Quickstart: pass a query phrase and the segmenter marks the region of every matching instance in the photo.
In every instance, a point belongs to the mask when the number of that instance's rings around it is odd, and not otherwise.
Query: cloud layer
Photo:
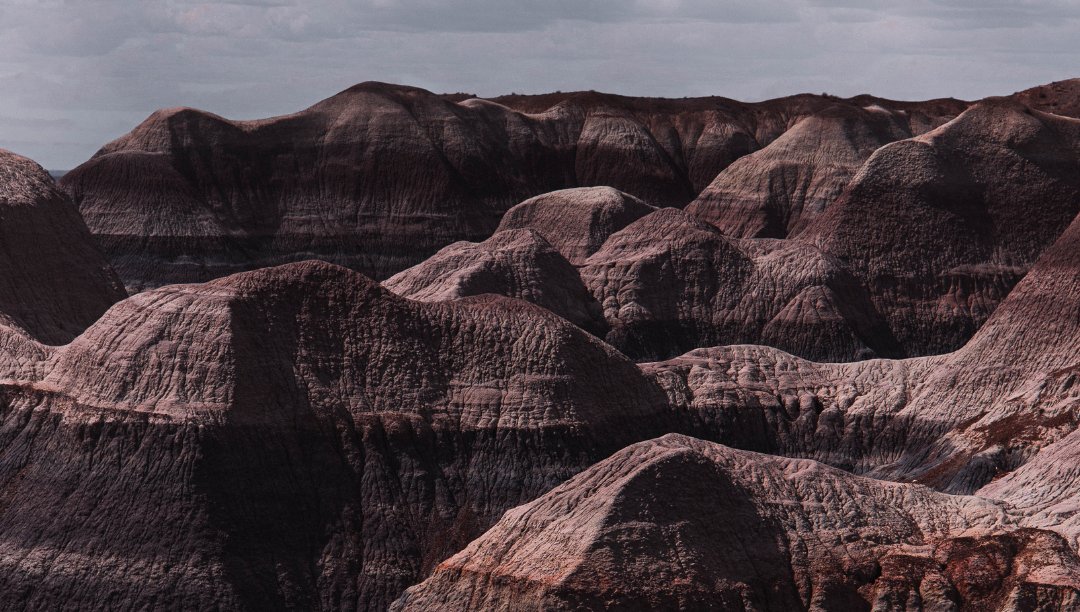
[[[892,98],[984,97],[1080,74],[1080,4],[1072,0],[915,0],[903,3],[868,0],[475,0],[253,0],[215,3],[171,0],[0,0],[0,146],[31,156],[50,168],[70,168],[87,159],[100,145],[130,129],[156,108],[183,105],[201,107],[232,118],[252,118],[296,111],[364,79],[398,82],[440,91],[466,91],[480,94],[595,89],[635,95],[723,95],[750,101],[805,91],[851,95],[867,92]]]

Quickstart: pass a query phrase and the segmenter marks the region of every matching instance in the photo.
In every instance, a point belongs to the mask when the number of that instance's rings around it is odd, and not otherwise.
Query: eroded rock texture
[[[722,98],[670,100],[587,94],[500,98],[499,102],[436,95],[419,89],[365,82],[293,115],[258,121],[233,121],[192,109],[159,110],[128,134],[106,145],[90,160],[61,179],[127,286],[135,291],[167,283],[206,280],[245,269],[315,257],[342,264],[382,280],[458,240],[480,241],[493,233],[503,212],[528,197],[568,187],[611,186],[656,205],[684,207],[732,161],[769,143],[802,118],[835,103],[854,104],[819,96],[799,96],[749,105]],[[944,101],[913,104],[876,101],[895,110],[906,110],[916,123],[955,115],[964,103]]]
[[[892,480],[915,480],[949,492],[970,493],[1041,455],[1053,456],[1052,444],[1071,434],[1080,422],[1080,403],[1073,388],[1073,371],[1077,364],[1075,348],[1080,339],[1080,306],[1075,297],[1080,286],[1080,219],[1054,243],[969,343],[959,350],[946,355],[904,360],[873,360],[849,364],[815,364],[767,347],[741,346],[701,349],[670,361],[642,366],[666,389],[673,404],[691,421],[695,434],[745,449],[812,458],[855,472]],[[1070,462],[1063,460],[1052,465],[1065,472],[1041,498],[1051,500],[1072,482]]]
[[[905,114],[891,112],[879,106],[861,108],[845,104],[833,106],[802,120],[763,149],[739,159],[721,172],[686,210],[692,214],[716,226],[727,235],[742,238],[768,237],[783,238],[796,235],[818,216],[837,198],[866,159],[877,149],[890,142],[911,137],[913,132]]]
[[[988,499],[942,495],[920,486],[888,483],[858,477],[806,460],[784,459],[735,450],[683,436],[672,435],[628,447],[533,502],[508,512],[491,530],[436,568],[432,577],[407,591],[394,606],[395,610],[461,610],[639,609],[732,610],[981,609],[1067,609],[1080,605],[1080,560],[1056,533],[1015,529],[1012,517]]]
[[[35,377],[3,384],[0,435],[0,608],[51,608],[58,602],[78,608],[382,609],[437,562],[492,525],[507,508],[529,501],[626,444],[664,430],[664,398],[627,359],[558,317],[523,302],[489,296],[429,305],[398,298],[359,274],[327,264],[308,262],[242,274],[203,285],[173,286],[140,294],[118,304],[71,345],[47,350]]]
[[[15,334],[24,333],[41,342],[56,344],[67,342],[93,322],[111,305],[126,296],[119,281],[98,249],[70,199],[57,188],[48,173],[33,161],[0,149],[0,256],[0,324]]]
[[[496,232],[528,228],[540,234],[574,265],[581,265],[591,255],[597,251],[610,236],[640,218],[654,211],[654,207],[637,198],[609,187],[592,187],[561,190],[534,197],[513,207],[503,217]]]
[[[1010,99],[984,100],[949,123],[916,138],[896,142],[878,149],[867,161],[838,200],[796,238],[814,245],[840,262],[868,287],[875,305],[908,355],[937,354],[958,348],[978,329],[1045,248],[1054,241],[1080,210],[1080,121],[1031,110]]]
[[[501,231],[482,243],[459,242],[444,248],[431,258],[384,281],[383,286],[402,296],[423,301],[441,301],[474,295],[495,294],[522,299],[541,306],[583,328],[602,337],[607,329],[600,306],[583,284],[575,268],[539,234],[531,229]]]

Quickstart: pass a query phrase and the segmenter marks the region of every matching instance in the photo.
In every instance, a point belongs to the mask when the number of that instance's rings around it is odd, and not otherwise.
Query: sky
[[[804,92],[849,96],[864,93],[899,99],[1002,95],[1042,83],[1080,76],[1080,0],[453,0],[239,0],[232,2],[199,2],[184,0],[0,0],[0,146],[30,157],[50,169],[69,169],[86,160],[103,144],[129,131],[158,107],[193,106],[238,120],[295,112],[361,81],[376,80],[417,86],[438,92],[467,92],[483,96],[591,89],[623,94],[678,97],[716,95],[751,101]]]

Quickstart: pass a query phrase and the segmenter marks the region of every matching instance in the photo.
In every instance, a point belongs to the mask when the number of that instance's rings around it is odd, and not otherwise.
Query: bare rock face
[[[1010,96],[1029,107],[1045,112],[1075,118],[1080,118],[1080,79],[1069,79],[1031,88],[1017,93]]]
[[[816,359],[839,361],[894,354],[889,332],[856,281],[813,247],[781,241],[735,241],[721,234],[717,229],[677,209],[662,209],[639,219],[613,235],[579,268],[582,278],[604,310],[604,316],[611,327],[607,340],[633,358],[666,357],[700,346],[767,342]]]
[[[126,285],[134,291],[173,282],[202,281],[247,269],[312,258],[328,260],[382,279],[415,264],[452,242],[483,240],[495,230],[503,213],[522,200],[558,189],[607,185],[657,205],[684,207],[732,161],[771,142],[799,120],[839,101],[823,96],[798,96],[749,105],[722,98],[671,100],[623,97],[588,93],[488,100],[436,95],[417,88],[364,82],[296,114],[258,121],[233,121],[192,109],[159,110],[126,135],[104,146],[94,157],[61,179]],[[892,109],[911,108],[912,117],[937,117],[959,104],[879,102]]]
[[[50,344],[61,344],[70,340],[88,326],[112,304],[126,296],[116,276],[94,242],[70,199],[58,189],[47,172],[31,160],[0,149],[0,245],[0,325],[13,330],[19,330],[39,341]]]
[[[575,268],[538,233],[530,229],[500,231],[482,243],[459,242],[444,248],[431,258],[384,281],[383,286],[404,297],[424,301],[442,301],[483,294],[496,294],[521,299],[539,305],[596,335],[603,336],[607,327],[602,315],[602,309],[583,284]]]
[[[727,235],[739,238],[784,238],[796,235],[836,199],[865,160],[878,148],[888,143],[913,136],[906,116],[875,105],[864,109],[846,104],[838,104],[803,119],[766,147],[736,161],[721,172],[686,210],[692,214],[716,226]]]
[[[396,297],[360,274],[327,264],[307,262],[232,276],[209,284],[165,287],[122,301],[70,345],[51,351],[39,375],[0,386],[0,585],[0,607],[50,608],[57,602],[85,608],[382,609],[434,565],[493,524],[506,509],[529,501],[628,443],[666,430],[664,398],[627,359],[553,314],[521,301],[488,296],[429,305]]]
[[[407,590],[393,610],[539,610],[543,609],[828,610],[877,609],[1063,609],[1080,604],[1080,560],[1058,535],[1042,531],[1017,529],[1004,509],[987,500],[938,494],[924,487],[867,480],[805,460],[784,459],[740,451],[683,436],[671,435],[625,448],[533,502],[508,512],[491,530],[439,566],[428,580]]]
[[[1060,235],[1080,209],[1080,121],[1034,111],[1008,99],[985,100],[942,127],[912,139],[897,142],[878,149],[863,166],[841,197],[797,237],[835,258],[864,284],[907,355],[937,354],[957,349],[981,326],[1044,249]]]
[[[609,187],[592,187],[561,190],[537,196],[513,207],[504,215],[496,232],[514,229],[530,228],[540,234],[551,244],[572,264],[581,265],[591,255],[597,251],[612,234],[656,209],[637,198]]]
[[[767,347],[741,346],[701,349],[672,360],[642,366],[667,392],[672,403],[688,422],[685,431],[744,449],[816,459],[847,470],[889,480],[919,482],[947,492],[968,493],[981,489],[1007,500],[1032,492],[1022,507],[1051,507],[1076,487],[1066,442],[1080,423],[1080,400],[1074,387],[1077,362],[1074,346],[1080,341],[1080,308],[1074,296],[1080,284],[1080,223],[1077,219],[1044,255],[967,345],[952,354],[903,360],[873,360],[849,364],[816,364]],[[1041,474],[1047,478],[1041,492],[1018,485]],[[1059,471],[1052,480],[1046,470]]]

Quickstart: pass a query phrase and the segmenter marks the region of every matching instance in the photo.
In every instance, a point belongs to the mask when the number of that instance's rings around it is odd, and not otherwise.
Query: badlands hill
[[[96,320],[109,306],[126,296],[120,282],[102,254],[97,248],[71,200],[59,189],[46,171],[33,161],[0,149],[0,254],[0,326],[17,329],[42,342],[56,344],[67,342]]]
[[[438,610],[442,609],[1069,610],[1080,608],[1080,362],[1080,120],[1069,117],[1071,83],[971,104],[950,100],[913,103],[803,95],[750,105],[719,98],[656,100],[584,92],[478,100],[379,84],[360,85],[293,116],[238,123],[189,109],[162,111],[62,179],[62,192],[36,163],[0,153],[0,499],[0,609]],[[110,260],[129,287],[145,290],[127,298]]]
[[[160,110],[127,134],[104,146],[94,157],[61,179],[129,289],[137,290],[177,281],[200,281],[259,266],[318,257],[382,279],[416,263],[453,241],[484,239],[494,231],[506,209],[532,196],[571,186],[611,186],[658,206],[685,206],[735,159],[767,145],[804,117],[836,104],[867,104],[805,95],[748,105],[723,98],[668,100],[580,94],[490,100],[456,100],[415,88],[364,82],[296,114],[257,121],[234,121],[190,108]],[[959,113],[966,105],[952,100],[914,104],[877,101],[906,114],[906,122],[927,129]]]
[[[812,360],[835,361],[938,354],[958,349],[979,329],[1041,254],[1080,211],[1080,121],[1033,110],[1010,99],[990,99],[974,105],[953,120],[919,136],[897,140],[910,132],[899,114],[882,109],[832,108],[803,119],[768,146],[733,163],[683,212],[669,208],[653,212],[613,191],[564,190],[529,200],[508,211],[499,230],[527,227],[545,236],[577,268],[584,284],[603,308],[607,341],[635,359],[664,359],[697,347],[744,343],[774,346]],[[416,268],[427,271],[439,257]],[[506,294],[531,299],[520,292]]]
[[[505,510],[535,498],[628,443],[669,430],[663,393],[621,355],[554,315],[521,301],[481,296],[451,304],[426,304],[400,299],[359,274],[325,263],[307,262],[231,276],[208,284],[164,287],[118,303],[73,343],[40,355],[36,373],[0,386],[4,406],[0,431],[0,534],[5,560],[0,566],[0,607],[45,609],[58,604],[87,608],[382,609],[436,564],[495,522]]]
[[[507,513],[489,532],[437,567],[432,578],[406,591],[393,610],[553,610],[557,609],[774,610],[944,609],[959,610],[1063,610],[1080,604],[1080,559],[1057,534],[1033,529],[1009,529],[1012,518],[993,502],[973,497],[947,496],[917,485],[902,485],[865,479],[809,461],[757,455],[682,436],[670,435],[626,448],[535,501]]]

